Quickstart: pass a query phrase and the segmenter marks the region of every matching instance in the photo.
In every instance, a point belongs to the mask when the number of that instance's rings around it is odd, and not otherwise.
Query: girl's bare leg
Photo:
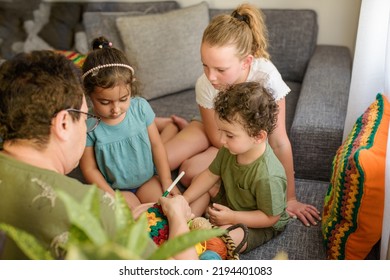
[[[176,125],[179,129],[180,130],[184,129],[189,123],[187,120],[181,117],[174,115],[172,115],[171,118]]]
[[[168,141],[172,138],[179,132],[179,128],[174,122],[172,118],[164,117],[156,117],[155,119],[155,123],[160,134],[163,143],[167,142]]]
[[[197,217],[205,215],[207,209],[210,204],[210,200],[211,198],[216,196],[219,192],[221,184],[221,181],[218,181],[209,191],[191,203],[190,206],[193,214]]]
[[[166,151],[168,156],[168,159],[171,170],[173,170],[177,168],[187,159],[202,152],[208,148],[210,144],[206,135],[203,129],[203,124],[198,121],[193,121],[182,129],[177,135],[167,142],[165,144]]]
[[[136,195],[142,204],[143,203],[157,202],[158,200],[162,195],[163,194],[161,185],[159,180],[157,176],[153,176],[150,180],[145,183],[137,190]]]
[[[209,148],[202,152],[197,154],[183,162],[180,168],[180,172],[185,170],[185,174],[181,180],[181,182],[185,187],[189,186],[193,178],[209,167],[209,166],[216,156],[218,152],[218,149],[214,147],[209,147]]]
[[[178,116],[174,115],[173,114],[170,118],[160,117],[155,118],[155,123],[160,133],[160,137],[161,137],[163,143],[165,143],[171,139],[181,130],[189,124],[187,120]]]
[[[190,204],[191,210],[195,217],[200,217],[204,215],[208,206],[209,206],[210,199],[210,195],[207,193],[206,193],[194,201]]]
[[[174,123],[170,123],[160,132],[160,136],[163,143],[164,144],[170,140],[175,136],[176,136],[179,131],[179,129]]]
[[[140,201],[135,194],[129,191],[121,191],[121,193],[124,197],[130,209],[132,210],[134,209],[142,203]]]

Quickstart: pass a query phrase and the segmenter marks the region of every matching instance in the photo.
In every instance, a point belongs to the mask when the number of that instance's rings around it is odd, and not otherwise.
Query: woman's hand
[[[175,196],[170,198],[164,197],[159,198],[159,202],[165,215],[166,215],[169,221],[172,219],[181,220],[186,222],[190,220],[191,219],[193,215],[192,214],[191,209],[188,203],[182,195],[177,195]]]

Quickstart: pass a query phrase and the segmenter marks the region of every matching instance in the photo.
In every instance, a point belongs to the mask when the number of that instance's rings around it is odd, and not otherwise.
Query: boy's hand
[[[215,225],[220,226],[228,224],[232,224],[231,219],[233,212],[231,209],[223,205],[215,203],[212,203],[214,204],[210,207],[209,207],[207,211],[209,215],[209,219],[211,223]]]

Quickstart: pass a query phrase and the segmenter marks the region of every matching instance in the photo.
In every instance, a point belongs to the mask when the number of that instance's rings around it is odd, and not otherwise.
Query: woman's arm
[[[87,183],[92,184],[96,184],[99,188],[115,197],[115,192],[111,187],[106,181],[98,168],[95,158],[94,149],[93,147],[86,147],[82,156],[80,160],[80,168],[82,172],[83,176]]]
[[[169,238],[173,238],[183,234],[189,232],[188,222],[192,217],[191,210],[186,200],[180,195],[170,198],[161,197],[159,201],[161,205],[162,209],[168,220],[169,226]],[[194,259],[198,259],[198,256],[196,252],[195,247],[192,247],[176,255],[175,259],[189,260]]]

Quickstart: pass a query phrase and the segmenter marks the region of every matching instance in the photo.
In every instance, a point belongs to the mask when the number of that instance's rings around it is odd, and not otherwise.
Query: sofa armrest
[[[340,46],[332,46],[318,45],[308,65],[303,82],[294,118],[290,132],[290,136],[294,157],[295,177],[300,178],[329,181],[330,179],[332,162],[337,150],[342,143],[343,131],[347,108],[352,67],[351,56],[348,48]]]

